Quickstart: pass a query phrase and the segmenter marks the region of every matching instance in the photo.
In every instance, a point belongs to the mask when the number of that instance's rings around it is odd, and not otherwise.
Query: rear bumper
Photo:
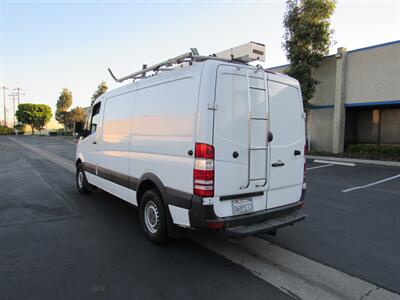
[[[200,229],[210,229],[210,224],[222,226],[217,230],[226,236],[237,237],[251,235],[263,232],[272,232],[281,227],[292,225],[308,217],[301,211],[304,203],[304,189],[300,200],[294,203],[285,206],[238,216],[221,218],[215,216],[213,205],[203,205],[199,199],[193,199],[191,208],[189,212],[190,223],[192,227]]]
[[[259,233],[266,232],[273,232],[279,228],[287,226],[292,225],[308,217],[300,211],[294,211],[294,212],[286,214],[276,218],[271,218],[259,223],[255,223],[247,225],[242,225],[234,227],[227,227],[223,232],[225,236],[232,237],[236,237],[252,235]]]

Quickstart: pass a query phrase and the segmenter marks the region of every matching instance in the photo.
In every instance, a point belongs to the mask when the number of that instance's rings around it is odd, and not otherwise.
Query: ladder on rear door
[[[248,131],[248,165],[247,184],[240,186],[240,189],[247,189],[252,181],[263,181],[263,183],[257,183],[255,187],[264,187],[267,183],[267,169],[268,139],[267,135],[268,131],[268,106],[267,83],[266,73],[259,67],[256,71],[248,71],[247,77],[248,81],[248,104],[249,108]],[[257,171],[254,164],[258,164],[264,170],[263,175],[259,174],[252,174],[252,170],[257,173]],[[262,77],[256,76],[250,76],[252,72],[258,75],[262,71]]]

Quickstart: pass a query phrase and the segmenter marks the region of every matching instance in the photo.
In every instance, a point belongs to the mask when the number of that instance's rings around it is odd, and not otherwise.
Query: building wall
[[[314,97],[310,100],[311,108],[308,118],[308,130],[311,148],[319,151],[342,152],[345,143],[379,141],[383,143],[400,143],[400,41],[388,43],[350,51],[343,49],[338,49],[338,54],[325,57],[320,65],[315,71],[315,77],[318,81]],[[379,127],[373,117],[373,109],[380,111],[380,124]],[[283,72],[289,65],[268,69],[275,72]],[[338,114],[339,118],[334,119],[333,114],[339,109],[346,109],[346,113]],[[333,145],[333,136],[342,140],[340,144]],[[337,122],[345,122],[345,126],[337,126]],[[336,74],[339,66],[343,67],[343,71]],[[340,79],[343,84],[338,83]]]
[[[349,51],[347,57],[347,68],[345,76],[346,83],[345,86],[345,103],[376,102],[383,101],[400,100],[400,43],[395,43],[383,47],[379,47],[368,49],[361,51]]]
[[[326,105],[332,105],[333,107],[334,102],[335,88],[336,66],[336,58],[333,56],[329,56],[324,59],[322,64],[314,71],[314,75],[318,82],[314,96],[310,101],[310,104],[319,106]]]
[[[331,137],[333,122],[333,109],[327,109],[321,108],[319,109],[313,109],[309,111],[308,118],[308,136],[311,149],[315,150],[324,151],[331,151],[332,147],[332,137]]]

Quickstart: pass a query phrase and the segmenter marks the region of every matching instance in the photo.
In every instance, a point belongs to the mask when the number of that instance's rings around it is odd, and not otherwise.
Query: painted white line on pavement
[[[387,178],[374,182],[364,185],[351,188],[343,190],[341,191],[345,193],[348,192],[355,190],[367,188],[369,187],[383,183],[397,178],[400,178],[400,174],[398,175],[397,175]]]
[[[318,166],[314,167],[306,168],[306,171],[316,169],[329,167],[333,166],[333,164],[329,164],[327,165]]]
[[[201,245],[223,256],[229,260],[244,267],[263,280],[271,284],[296,299],[318,300],[323,299],[378,299],[382,300],[391,299],[400,299],[400,295],[394,293],[367,282],[282,248],[256,237],[248,237],[232,242],[215,235],[198,232],[190,232],[190,238]]]
[[[341,162],[337,161],[323,160],[315,160],[312,162],[319,163],[332,164],[337,165],[353,167],[357,166],[356,165],[355,163]]]
[[[391,292],[370,283],[349,275],[277,246],[257,237],[249,237],[239,240],[234,243],[215,235],[198,232],[189,232],[189,237],[194,241],[239,265],[243,266],[258,277],[293,297],[310,300],[316,299],[359,299],[400,300],[400,295]],[[16,143],[75,174],[74,162],[55,154],[10,137]]]

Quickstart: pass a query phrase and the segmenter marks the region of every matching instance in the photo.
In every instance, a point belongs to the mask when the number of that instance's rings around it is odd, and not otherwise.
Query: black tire
[[[77,188],[80,193],[85,194],[90,193],[92,190],[91,186],[87,180],[85,173],[83,169],[83,165],[81,164],[80,163],[77,167],[76,174],[76,182]]]
[[[143,193],[140,203],[140,220],[144,231],[148,239],[153,242],[157,244],[162,244],[167,242],[168,240],[167,222],[166,215],[163,203],[159,194],[155,189],[151,189]]]

